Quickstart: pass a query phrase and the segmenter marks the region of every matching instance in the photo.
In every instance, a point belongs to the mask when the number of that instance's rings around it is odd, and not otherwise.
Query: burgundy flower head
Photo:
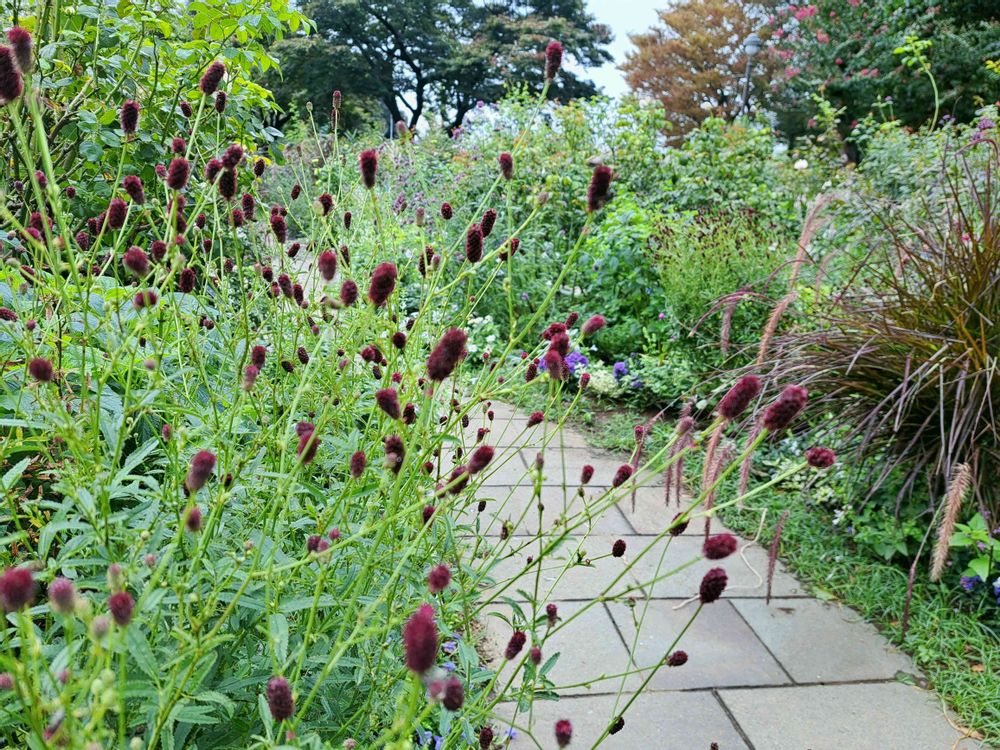
[[[592,478],[594,473],[594,467],[588,464],[583,466],[581,473],[580,481],[582,485],[588,484]]]
[[[490,750],[494,740],[494,732],[492,728],[488,726],[484,726],[480,728],[478,735],[480,750]]]
[[[255,160],[253,167],[253,172],[256,178],[261,178],[265,171],[266,167],[266,163],[263,158],[259,158]]]
[[[114,593],[109,597],[108,604],[109,610],[116,624],[120,627],[126,627],[131,621],[133,613],[135,602],[131,594],[124,590]]]
[[[526,643],[526,636],[525,632],[519,630],[515,630],[512,635],[505,649],[504,656],[508,661],[515,659]]]
[[[451,219],[453,215],[453,209],[450,203],[446,202],[443,202],[440,207],[440,211],[442,218],[446,221]]]
[[[232,144],[227,148],[222,157],[221,162],[222,166],[226,169],[233,170],[240,164],[244,156],[244,149],[238,144]]]
[[[32,38],[30,32],[21,27],[16,26],[7,31],[7,37],[9,43],[10,43],[15,61],[22,74],[26,75],[30,73],[33,66],[32,51]]]
[[[435,664],[438,648],[438,632],[434,617],[434,609],[428,604],[422,604],[403,627],[403,638],[406,666],[412,671],[418,674],[422,674],[428,671]]]
[[[190,174],[190,164],[186,158],[182,157],[175,157],[168,166],[166,182],[170,189],[178,191],[183,189],[187,184]]]
[[[557,745],[561,748],[567,747],[570,743],[572,736],[572,727],[571,722],[567,719],[560,719],[555,724],[555,734]]]
[[[136,246],[132,246],[123,254],[123,265],[130,271],[137,276],[141,277],[146,275],[149,271],[150,267],[149,259],[146,253],[140,248]]]
[[[356,451],[351,457],[349,467],[351,476],[356,479],[361,477],[364,472],[366,465],[366,454],[362,451]]]
[[[543,359],[545,369],[551,379],[558,381],[564,380],[567,374],[567,369],[563,355],[556,349],[551,348],[545,352]]]
[[[619,558],[624,556],[626,549],[626,542],[622,539],[617,539],[613,544],[611,553],[613,557]]]
[[[363,185],[368,189],[373,189],[375,186],[378,163],[378,156],[375,150],[370,149],[362,151],[359,155],[359,166]]]
[[[0,604],[7,613],[19,610],[29,604],[34,599],[35,591],[35,584],[32,573],[27,567],[12,567],[6,569],[0,579]]]
[[[790,385],[785,388],[776,400],[764,411],[763,426],[771,433],[783,431],[804,408],[808,397],[808,391],[803,387],[796,385]]]
[[[226,67],[221,61],[215,61],[208,66],[200,80],[199,87],[202,93],[206,96],[214,94],[226,74]]]
[[[491,235],[497,219],[497,212],[491,208],[485,211],[480,224],[482,235],[485,238]]]
[[[687,663],[688,659],[687,653],[681,650],[670,653],[667,659],[667,665],[671,667],[677,667],[682,666]]]
[[[143,205],[145,202],[145,197],[143,185],[140,178],[135,175],[128,175],[123,180],[122,184],[123,188],[133,202],[138,205]]]
[[[750,374],[743,377],[733,385],[719,403],[717,410],[720,415],[726,419],[731,421],[739,417],[759,394],[761,389],[761,380],[755,375]]]
[[[401,437],[397,435],[390,435],[385,438],[384,443],[384,448],[386,464],[387,468],[395,473],[398,473],[405,457],[405,447]]]
[[[188,510],[185,517],[185,525],[188,531],[192,533],[196,533],[200,531],[202,527],[202,513],[200,507],[195,505]]]
[[[395,288],[397,277],[397,269],[394,263],[388,262],[382,262],[374,269],[368,291],[368,299],[377,307],[384,306]]]
[[[399,419],[401,415],[400,403],[396,389],[392,388],[379,389],[375,394],[375,400],[378,407],[392,419]]]
[[[352,306],[357,299],[359,292],[357,285],[353,280],[348,279],[343,282],[340,289],[339,296],[341,303],[345,306]]]
[[[435,594],[439,593],[445,589],[451,583],[451,572],[449,567],[445,564],[440,564],[432,568],[429,573],[427,581],[429,590]]]
[[[261,345],[255,345],[251,351],[251,363],[261,369],[264,367],[266,361],[267,351],[266,347]]]
[[[557,41],[551,41],[547,46],[545,52],[545,77],[547,81],[552,81],[557,74],[561,66],[563,54],[563,47],[561,43]]]
[[[700,585],[699,595],[700,601],[704,604],[712,603],[720,598],[726,587],[728,579],[725,571],[721,568],[713,568],[706,573]]]
[[[472,263],[477,263],[482,259],[484,234],[483,227],[478,224],[474,224],[467,230],[465,247],[466,253],[466,258]]]
[[[427,360],[427,369],[428,375],[432,381],[441,382],[451,375],[458,364],[466,354],[467,334],[462,330],[455,327],[446,331],[439,342],[432,351]]]
[[[185,486],[190,493],[196,492],[205,485],[216,465],[216,456],[208,450],[203,450],[194,454],[191,460],[190,468],[185,480]]]
[[[0,44],[0,106],[3,106],[17,99],[23,91],[23,80],[15,62],[14,52],[8,47]]]
[[[613,487],[619,487],[627,481],[633,475],[633,467],[628,464],[623,464],[617,469],[612,482]]]
[[[469,460],[468,466],[470,474],[477,474],[485,469],[494,457],[495,451],[492,446],[484,445],[477,448],[473,453]]]
[[[606,326],[606,319],[601,315],[597,314],[590,317],[583,325],[581,331],[583,335],[588,336],[593,334]]]
[[[183,293],[190,293],[194,290],[196,282],[196,272],[194,268],[183,268],[178,276],[177,289]]]
[[[738,543],[737,539],[732,535],[727,533],[722,533],[706,538],[703,547],[704,556],[708,559],[713,560],[718,560],[723,559],[734,553],[737,549]]]
[[[155,307],[158,302],[158,294],[153,288],[138,292],[133,298],[133,307],[138,310]]]
[[[498,160],[501,174],[506,181],[512,179],[514,165],[512,156],[509,152],[504,152],[499,155]]]
[[[76,594],[74,585],[69,579],[62,577],[56,577],[48,587],[48,596],[51,607],[54,611],[64,615],[72,613],[75,607],[75,602]]]
[[[558,618],[558,606],[554,603],[550,603],[546,605],[546,616],[549,627],[553,627],[556,623]]]
[[[814,468],[819,469],[824,469],[828,468],[834,464],[836,460],[836,455],[833,450],[825,447],[816,446],[808,449],[805,454],[808,464]]]
[[[296,452],[304,466],[308,464],[315,458],[320,442],[320,438],[315,434],[315,426],[309,422],[299,422],[296,426],[296,431],[299,437]]]
[[[605,165],[598,165],[594,170],[587,195],[587,208],[588,212],[595,212],[605,205],[608,201],[610,197],[610,187],[613,176],[611,168]]]
[[[28,366],[28,371],[31,377],[39,382],[52,382],[54,375],[54,371],[52,363],[47,359],[40,357],[36,357],[29,361]]]
[[[287,225],[283,215],[275,213],[277,214],[271,214],[269,221],[272,231],[278,243],[282,245],[287,241]]]
[[[337,268],[337,257],[335,253],[327,249],[319,255],[317,259],[318,270],[324,281],[328,282],[332,280],[336,274]]]
[[[445,681],[444,692],[442,703],[445,708],[451,711],[458,711],[462,706],[464,702],[464,687],[460,679],[452,675]]]
[[[527,427],[533,427],[539,424],[544,420],[544,416],[543,412],[539,411],[535,411],[529,415],[527,422]]]
[[[140,107],[138,102],[132,100],[128,100],[120,107],[119,120],[122,130],[127,134],[134,134],[137,129]]]
[[[109,228],[117,230],[124,226],[128,212],[128,208],[124,201],[119,198],[113,198],[109,203],[106,216]]]
[[[294,712],[294,702],[290,685],[284,677],[277,676],[271,678],[268,682],[266,691],[268,707],[274,720],[280,722],[291,718]]]

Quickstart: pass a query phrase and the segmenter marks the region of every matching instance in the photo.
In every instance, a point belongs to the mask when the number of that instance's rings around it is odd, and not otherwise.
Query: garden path
[[[984,746],[960,732],[936,695],[925,688],[915,665],[855,612],[835,602],[819,601],[778,563],[770,603],[765,602],[768,550],[749,540],[742,540],[739,552],[720,562],[730,577],[723,599],[707,606],[678,644],[690,657],[682,667],[662,667],[626,714],[624,730],[604,740],[600,747],[658,750],[708,750],[713,741],[723,750],[970,750]],[[562,654],[549,675],[561,689],[559,701],[535,701],[529,729],[526,714],[516,716],[513,748],[555,748],[554,722],[565,717],[573,722],[572,748],[591,748],[639,684],[641,677],[594,679],[627,671],[649,665],[661,660],[697,605],[689,602],[706,570],[719,564],[699,558],[704,525],[699,519],[673,541],[662,570],[669,570],[697,558],[697,563],[652,585],[645,621],[636,640],[634,624],[648,604],[637,585],[654,577],[660,549],[653,550],[637,563],[637,571],[615,585],[612,595],[633,586],[634,606],[626,596],[594,606],[547,641],[545,658],[558,651]],[[623,459],[589,447],[580,433],[568,428],[553,436],[553,426],[527,427],[528,414],[498,403],[487,442],[498,447],[498,456],[477,497],[507,499],[499,512],[491,501],[479,519],[488,537],[498,540],[503,521],[517,518],[531,498],[531,481],[526,472],[546,438],[543,523],[570,501],[584,463],[595,467],[590,493],[603,491]],[[600,593],[621,573],[624,561],[608,554],[615,539],[626,540],[625,561],[654,542],[677,508],[665,508],[662,483],[649,476],[649,484],[637,489],[634,512],[628,499],[604,514],[582,545],[585,556],[597,558],[590,567],[576,566],[560,577],[563,563],[547,566],[541,576],[540,602],[556,602],[563,618]],[[506,555],[495,572],[498,581],[521,574],[521,580],[504,593],[514,601],[525,599],[516,589],[533,590],[536,572],[524,573],[529,550]],[[498,616],[485,617],[486,649],[494,652],[497,667],[512,628]],[[510,534],[531,535],[538,523],[534,509]],[[502,703],[496,723],[501,737],[514,706]],[[557,549],[555,558],[576,555],[577,539]],[[491,614],[510,612],[510,603],[491,605]],[[468,427],[471,439],[485,422],[474,422]],[[570,496],[563,498],[564,472]]]

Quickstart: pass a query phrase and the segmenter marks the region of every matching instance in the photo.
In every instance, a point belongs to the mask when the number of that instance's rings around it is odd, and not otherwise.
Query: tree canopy
[[[414,127],[422,116],[437,115],[445,123],[456,127],[479,100],[494,101],[502,96],[508,81],[523,81],[538,89],[543,83],[544,49],[550,40],[557,39],[564,45],[570,69],[564,68],[549,92],[552,97],[568,98],[596,94],[595,84],[573,73],[573,68],[598,66],[612,59],[606,49],[612,34],[586,11],[584,0],[501,0],[484,4],[472,0],[306,0],[302,11],[316,23],[311,34],[281,42],[274,50],[282,63],[284,80],[271,82],[278,102],[284,106],[314,101],[317,119],[325,118],[330,95],[336,89],[342,90],[347,101],[365,101],[388,112],[392,119]]]

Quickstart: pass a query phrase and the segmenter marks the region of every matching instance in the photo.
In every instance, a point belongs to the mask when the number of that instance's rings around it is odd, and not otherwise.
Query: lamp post
[[[749,103],[750,90],[753,60],[755,56],[760,50],[762,46],[762,42],[759,36],[755,33],[750,33],[746,38],[744,42],[743,48],[747,56],[743,96],[739,107],[735,114],[736,118],[742,115],[747,108]]]

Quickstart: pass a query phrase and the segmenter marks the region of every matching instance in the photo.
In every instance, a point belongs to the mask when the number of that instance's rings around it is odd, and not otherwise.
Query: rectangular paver
[[[790,684],[788,676],[733,608],[730,602],[722,600],[705,607],[685,634],[677,647],[688,654],[688,662],[681,667],[661,667],[650,683],[650,690],[669,690],[729,686],[768,685]],[[688,622],[697,607],[695,602],[679,610],[675,608],[677,602],[669,600],[651,600],[633,654],[636,666],[644,668],[654,665],[665,656],[666,650]],[[610,603],[608,607],[627,645],[631,648],[636,631],[635,622],[641,615],[645,602],[639,601],[632,607],[618,603]]]
[[[913,673],[915,669],[910,659],[896,649],[857,613],[841,605],[810,599],[774,599],[769,605],[761,600],[734,600],[733,605],[797,682],[824,682],[881,679],[891,679],[900,671]]]
[[[747,750],[747,746],[714,696],[708,692],[650,693],[638,697],[625,716],[624,728],[601,743],[600,747],[615,750],[708,750],[712,742],[718,743],[720,750]],[[513,704],[501,704],[496,711],[498,720],[493,724],[498,736],[504,737],[511,717],[515,716],[516,735],[509,747],[553,750],[557,747],[554,736],[555,721],[569,718],[573,727],[573,736],[569,747],[585,750],[592,747],[616,713],[615,696],[581,696],[552,701],[538,701],[534,703],[530,729],[526,714],[514,714]]]
[[[934,694],[899,682],[801,687],[791,687],[720,691],[721,699],[757,750],[972,750],[982,747],[977,741],[965,738],[949,725]],[[812,647],[817,648],[821,643],[813,642]]]
[[[533,487],[527,486],[510,487],[492,486],[482,486],[476,493],[476,499],[487,501],[486,509],[479,514],[475,503],[470,504],[459,516],[460,523],[473,523],[478,516],[481,532],[488,536],[499,536],[504,522],[510,525],[511,534],[517,536],[534,536],[539,530],[539,520]],[[541,497],[543,508],[541,528],[548,533],[556,532],[567,521],[574,525],[583,518],[587,507],[594,509],[592,518],[574,529],[573,534],[599,533],[619,535],[630,534],[631,528],[614,504],[597,511],[598,501],[593,493],[588,493],[581,497],[573,491],[564,492],[559,487],[543,487]]]

